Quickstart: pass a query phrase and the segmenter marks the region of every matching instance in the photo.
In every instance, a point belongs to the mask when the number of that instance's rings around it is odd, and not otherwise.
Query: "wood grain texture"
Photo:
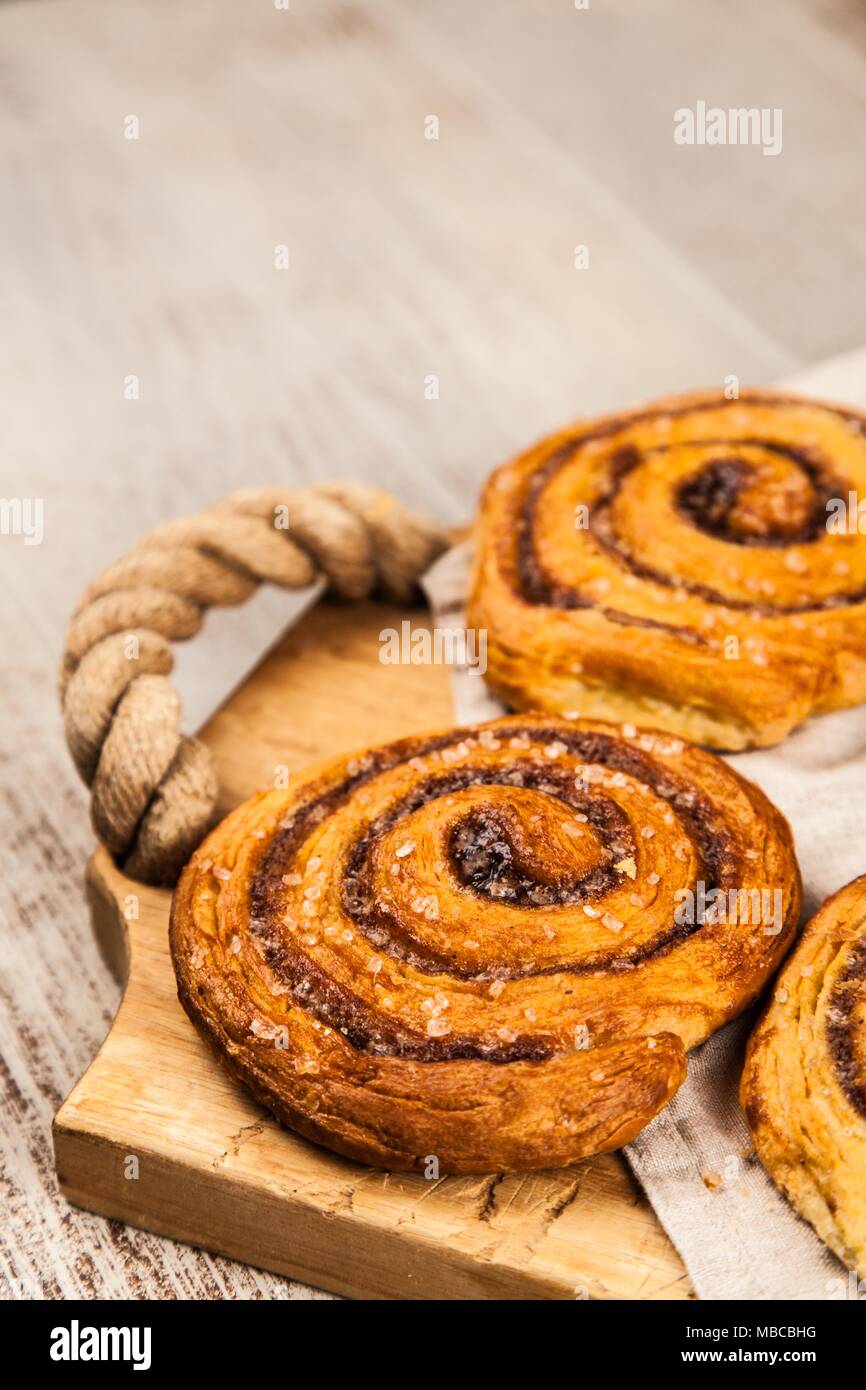
[[[168,950],[169,893],[126,880],[101,849],[90,863],[88,889],[94,923],[107,960],[129,979],[118,1015],[96,1059],[55,1120],[55,1148],[60,1189],[70,1200],[125,1221],[174,1236],[357,1298],[464,1299],[688,1297],[689,1288],[680,1261],[615,1155],[592,1159],[569,1170],[427,1181],[420,1175],[377,1171],[352,1163],[286,1132],[229,1078],[180,1008]],[[209,724],[202,735],[216,756],[226,808],[273,781],[278,768],[298,769],[316,758],[451,722],[448,670],[439,666],[384,665],[377,660],[381,629],[398,627],[404,612],[368,603],[353,608],[322,607],[306,616]],[[412,626],[430,625],[417,614]]]
[[[7,1076],[0,1099],[3,1195],[0,1293],[43,1297],[310,1298],[298,1285],[69,1208],[57,1192],[50,1147],[50,1118],[96,1051],[117,1006],[118,990],[91,940],[81,883],[92,842],[85,801],[61,742],[53,674],[70,608],[89,579],[148,528],[247,483],[316,481],[342,474],[385,485],[450,521],[466,519],[485,473],[508,454],[572,416],[719,380],[732,370],[753,384],[866,339],[866,298],[851,293],[866,271],[866,189],[861,178],[866,21],[854,0],[703,0],[603,1],[580,13],[563,0],[499,0],[496,6],[414,0],[292,0],[290,12],[227,0],[43,0],[0,6],[0,253],[3,265],[0,495],[44,498],[46,539],[37,548],[0,534],[0,598],[3,639],[0,820],[6,852],[0,886],[0,1050]],[[671,111],[697,100],[785,105],[785,152],[773,161],[750,149],[675,150]],[[213,618],[223,643],[196,675],[214,699],[239,679],[231,635],[252,620],[244,613]],[[573,246],[590,244],[590,270],[573,270]],[[273,270],[274,245],[290,246],[290,270]],[[123,378],[138,373],[142,398],[124,400]],[[138,114],[142,138],[124,141],[123,119]],[[439,114],[440,141],[424,140],[424,118]],[[424,376],[440,376],[439,400],[424,399]]]

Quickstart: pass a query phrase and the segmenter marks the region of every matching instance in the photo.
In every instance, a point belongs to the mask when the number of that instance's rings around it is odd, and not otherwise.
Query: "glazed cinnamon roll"
[[[717,748],[735,749],[776,743],[810,714],[849,706],[866,699],[866,535],[859,532],[858,500],[866,497],[866,417],[854,411],[767,391],[751,391],[730,402],[716,392],[673,397],[629,413],[580,423],[545,440],[492,476],[481,505],[468,623],[487,632],[487,679],[511,706],[650,724]]]
[[[313,768],[287,789],[264,792],[238,808],[209,836],[185,869],[173,900],[171,943],[182,1005],[239,1079],[284,1123],[308,1138],[355,1159],[390,1168],[462,1173],[560,1166],[627,1142],[667,1101],[685,1076],[684,1054],[753,999],[788,944],[799,910],[800,886],[788,825],[759,790],[711,755],[667,736],[536,715],[407,739]]]
[[[847,1265],[866,1279],[866,879],[863,875],[830,898],[806,927],[800,942],[778,978],[770,1004],[750,1040],[741,1087],[741,1102],[762,1164],[794,1206]]]

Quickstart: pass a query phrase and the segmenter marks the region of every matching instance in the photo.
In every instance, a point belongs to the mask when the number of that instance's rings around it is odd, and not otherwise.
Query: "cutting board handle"
[[[97,836],[129,877],[153,884],[170,886],[213,819],[219,787],[211,754],[201,741],[180,732],[180,699],[168,676],[174,663],[170,643],[195,636],[209,607],[242,604],[263,581],[298,590],[322,582],[325,592],[345,601],[359,601],[375,594],[404,604],[415,594],[418,578],[449,542],[445,529],[407,509],[388,494],[354,484],[336,483],[295,489],[260,488],[237,491],[194,516],[171,521],[154,530],[89,585],[75,611],[67,633],[60,671],[60,692],[66,740],[77,770],[91,791],[91,817]]]

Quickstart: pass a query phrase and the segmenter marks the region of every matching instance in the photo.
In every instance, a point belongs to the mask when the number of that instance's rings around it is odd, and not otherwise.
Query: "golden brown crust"
[[[711,755],[669,738],[604,724],[525,715],[401,741],[313,768],[288,789],[264,793],[243,804],[208,837],[184,871],[172,907],[171,944],[181,1002],[236,1075],[287,1125],[342,1154],[388,1168],[422,1168],[435,1156],[442,1174],[560,1166],[627,1142],[670,1098],[685,1074],[684,1049],[701,1041],[755,997],[789,942],[799,912],[800,886],[788,825],[761,792]],[[729,891],[778,893],[770,918],[704,922],[681,892],[700,882]]]
[[[866,1278],[866,879],[863,875],[826,901],[805,929],[800,942],[778,977],[771,1001],[750,1040],[741,1087],[741,1102],[762,1164],[796,1208],[847,1265]]]
[[[487,632],[487,679],[511,706],[617,719],[659,727],[713,747],[734,749],[775,744],[810,714],[853,705],[866,699],[866,535],[859,534],[856,515],[844,535],[828,530],[828,500],[866,497],[866,417],[856,411],[762,389],[728,402],[719,392],[695,392],[571,427],[544,440],[492,475],[480,506],[469,625]]]

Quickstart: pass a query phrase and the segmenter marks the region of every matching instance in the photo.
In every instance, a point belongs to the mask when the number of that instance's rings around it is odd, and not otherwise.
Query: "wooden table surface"
[[[75,1211],[57,1195],[49,1135],[51,1116],[104,1037],[118,995],[90,937],[81,879],[92,841],[83,794],[61,743],[53,675],[66,617],[85,581],[150,526],[246,483],[349,476],[378,482],[451,522],[467,518],[483,475],[511,451],[568,417],[726,378],[757,384],[866,340],[866,185],[861,174],[866,104],[866,9],[854,0],[599,0],[578,11],[570,1],[293,0],[287,13],[268,0],[45,0],[0,5],[0,258],[2,282],[0,495],[44,498],[44,543],[0,534],[3,652],[0,1051],[3,1059],[0,1271],[4,1297],[321,1298],[295,1284]],[[672,138],[674,109],[695,104],[783,108],[783,153],[772,159],[753,147],[677,147]],[[207,673],[215,699],[236,677],[226,643]],[[576,245],[589,247],[589,268],[574,269]],[[275,247],[288,247],[288,270],[275,269]],[[124,381],[135,375],[140,399],[125,399]]]

